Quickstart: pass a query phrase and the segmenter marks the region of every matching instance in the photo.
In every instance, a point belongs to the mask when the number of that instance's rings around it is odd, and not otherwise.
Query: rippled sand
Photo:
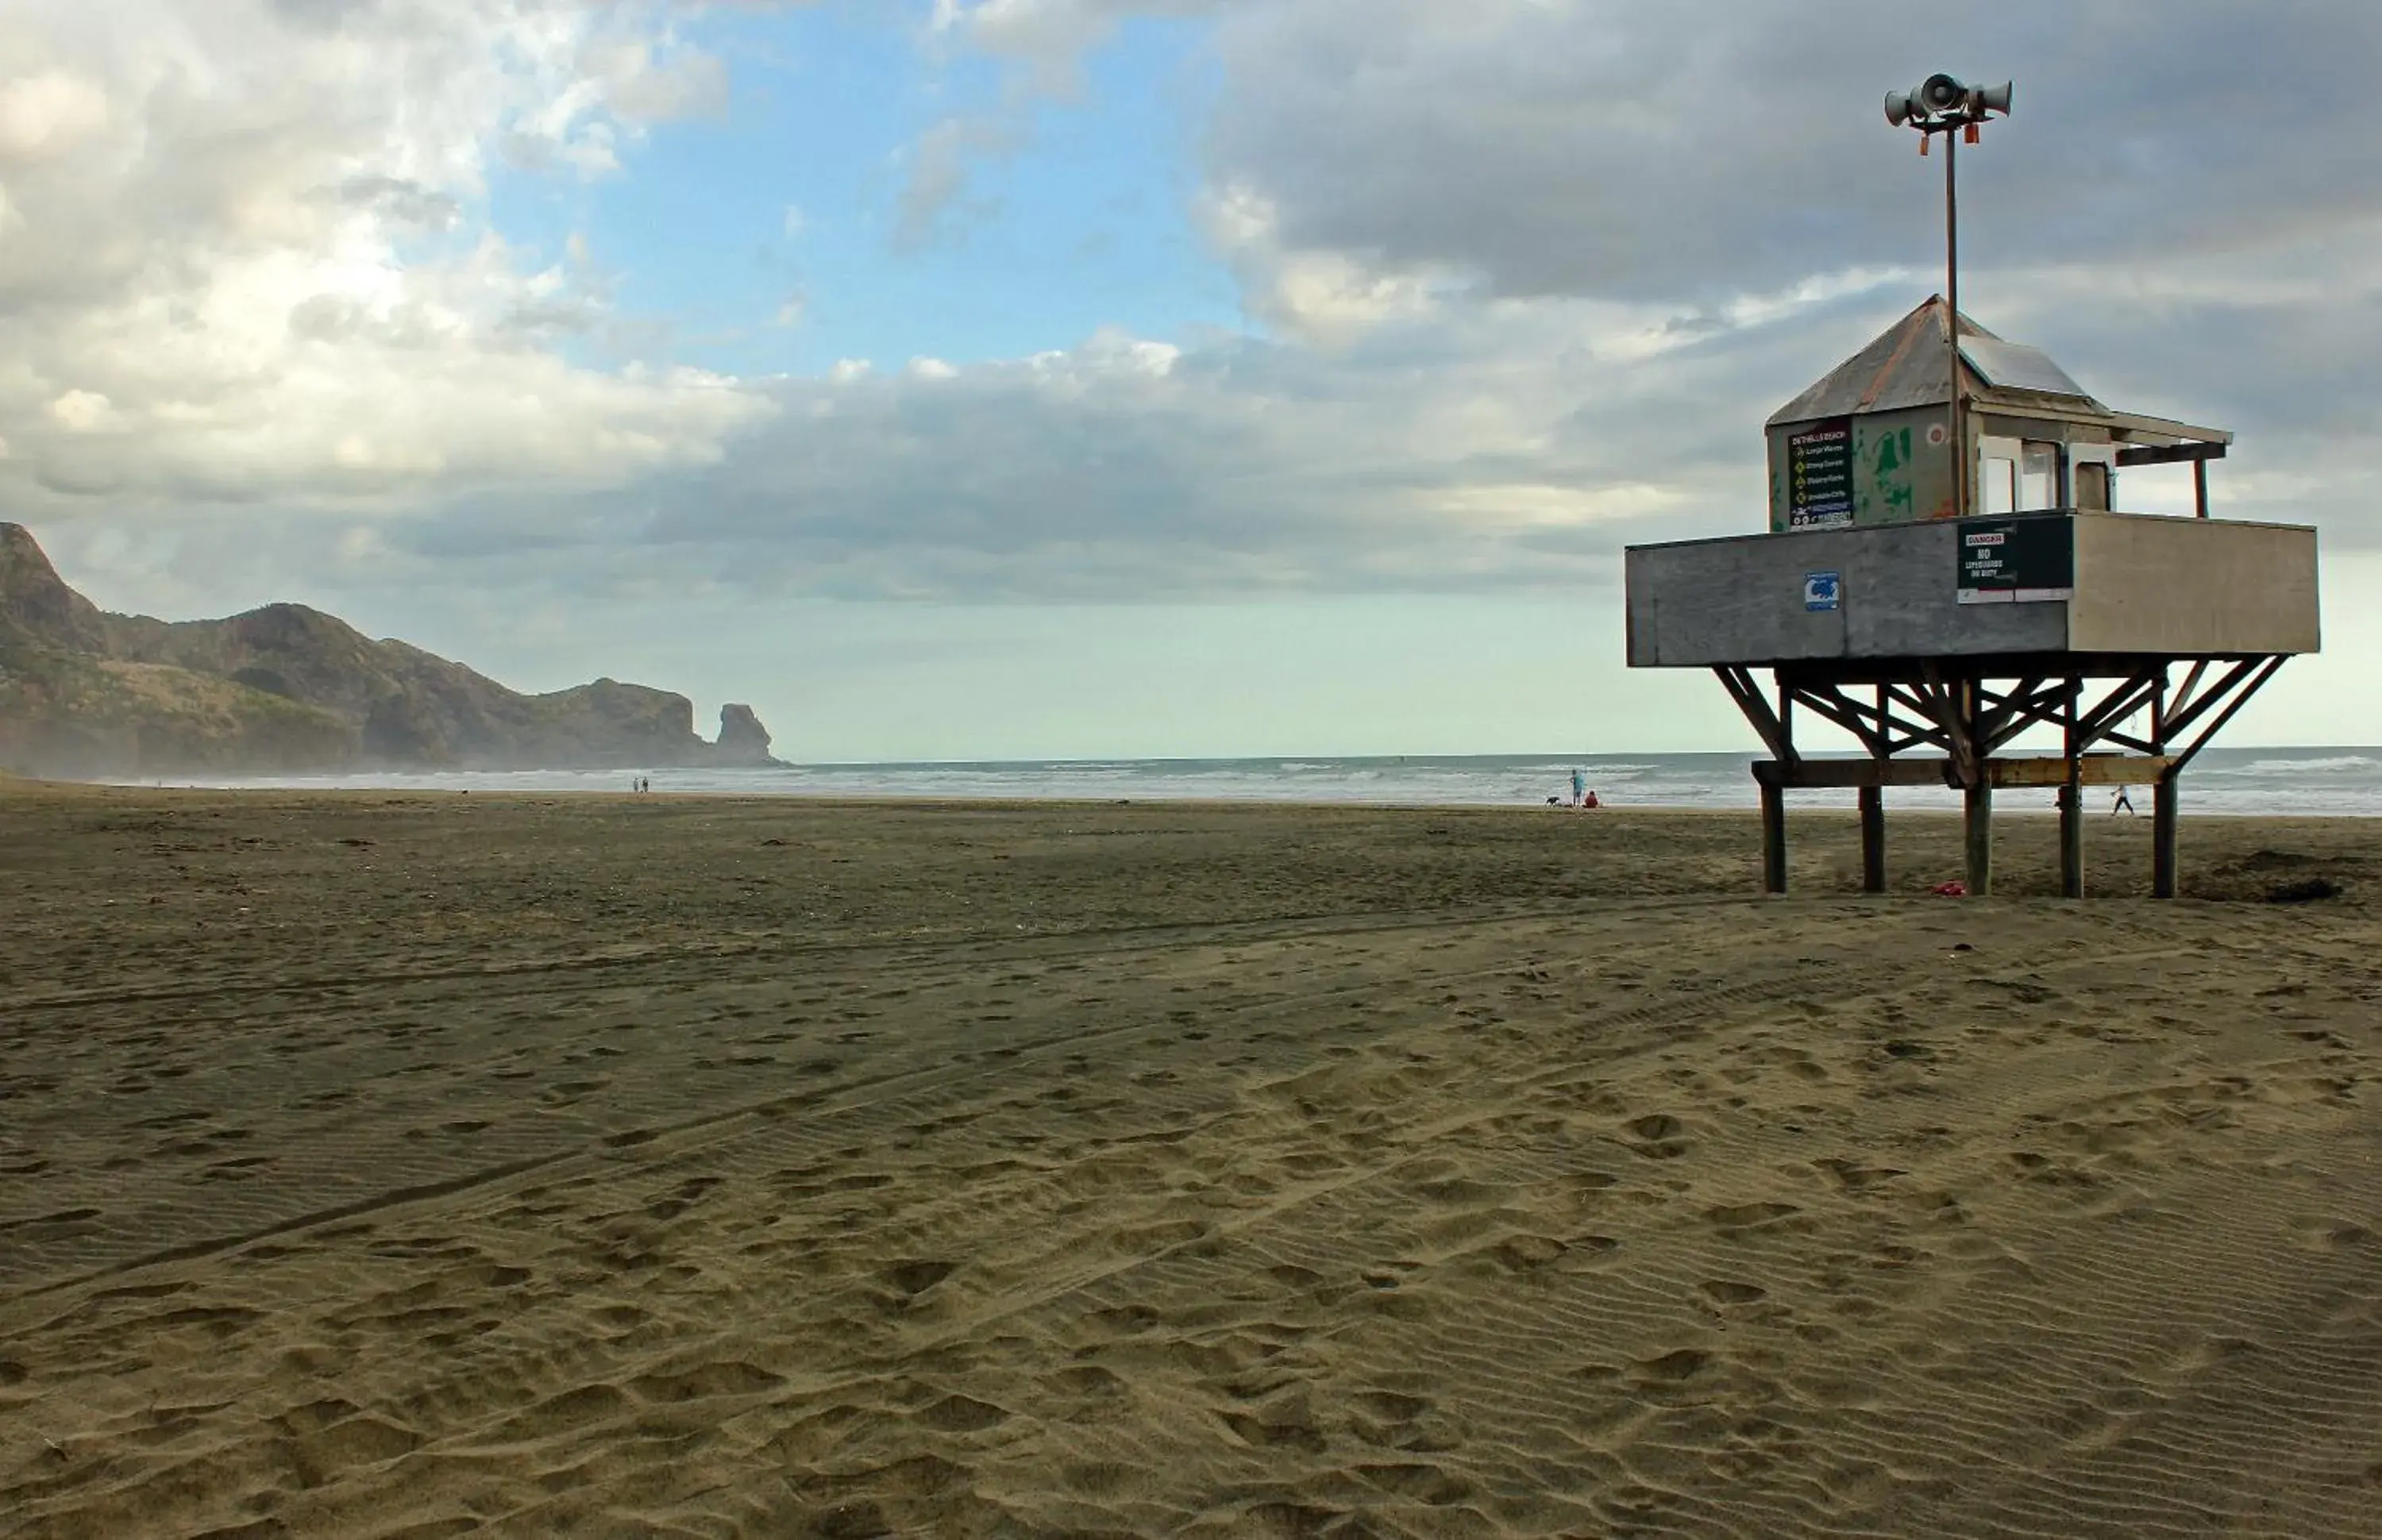
[[[1958,869],[1949,822],[1898,820],[1896,898],[1853,896],[1849,815],[1798,816],[1799,898],[1756,900],[1751,823],[1727,816],[1158,807],[842,807],[781,802],[62,792],[0,788],[0,1533],[29,1535],[527,1534],[2376,1534],[2382,1522],[2382,825],[2188,822],[2189,902],[2051,900],[2049,822],[2006,820],[2004,898],[1978,905],[1916,896]],[[2140,889],[2146,828],[2095,824],[2095,883]],[[2342,896],[2301,905],[2259,900],[2314,880]]]

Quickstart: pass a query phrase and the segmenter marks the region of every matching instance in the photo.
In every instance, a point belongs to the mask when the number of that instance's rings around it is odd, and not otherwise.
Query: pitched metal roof
[[[1768,426],[1946,403],[1951,399],[1951,371],[1945,342],[1948,308],[1941,296],[1932,296],[1890,328],[1771,416]],[[1974,404],[2012,408],[2057,403],[2070,414],[2111,415],[2041,350],[2003,340],[1964,315],[1959,318],[1965,395]]]

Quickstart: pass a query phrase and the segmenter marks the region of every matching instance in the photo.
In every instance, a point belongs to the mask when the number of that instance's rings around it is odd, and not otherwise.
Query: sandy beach
[[[1023,806],[61,789],[0,787],[0,1534],[29,1536],[522,1535],[2382,1535],[2382,823],[2186,819],[2186,901],[2147,900],[2148,821],[2094,821],[2088,903],[2054,899],[2052,821],[2006,818],[1995,900],[1926,898],[1959,867],[1951,819],[1897,818],[1894,897],[1859,896],[1850,813],[1797,814],[1796,897],[1761,900],[1750,816],[1134,805]]]

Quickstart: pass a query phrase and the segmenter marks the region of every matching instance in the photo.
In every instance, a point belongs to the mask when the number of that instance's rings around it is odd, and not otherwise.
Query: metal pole
[[[1959,315],[1956,164],[1959,133],[1956,128],[1944,130],[1946,182],[1947,333],[1949,346],[1951,441],[1954,468],[1953,514],[1957,518],[1965,517],[1969,508],[1971,470],[1968,459],[1961,382],[1962,368],[1958,333]]]

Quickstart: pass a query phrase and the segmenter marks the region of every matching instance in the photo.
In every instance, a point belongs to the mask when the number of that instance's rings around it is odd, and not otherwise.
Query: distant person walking
[[[2130,800],[2129,787],[2121,785],[2116,792],[2109,815],[2114,818],[2120,811],[2130,816],[2139,816]]]
[[[1571,773],[1571,805],[1577,808],[1584,804],[1586,787],[1583,773],[1576,767]]]

